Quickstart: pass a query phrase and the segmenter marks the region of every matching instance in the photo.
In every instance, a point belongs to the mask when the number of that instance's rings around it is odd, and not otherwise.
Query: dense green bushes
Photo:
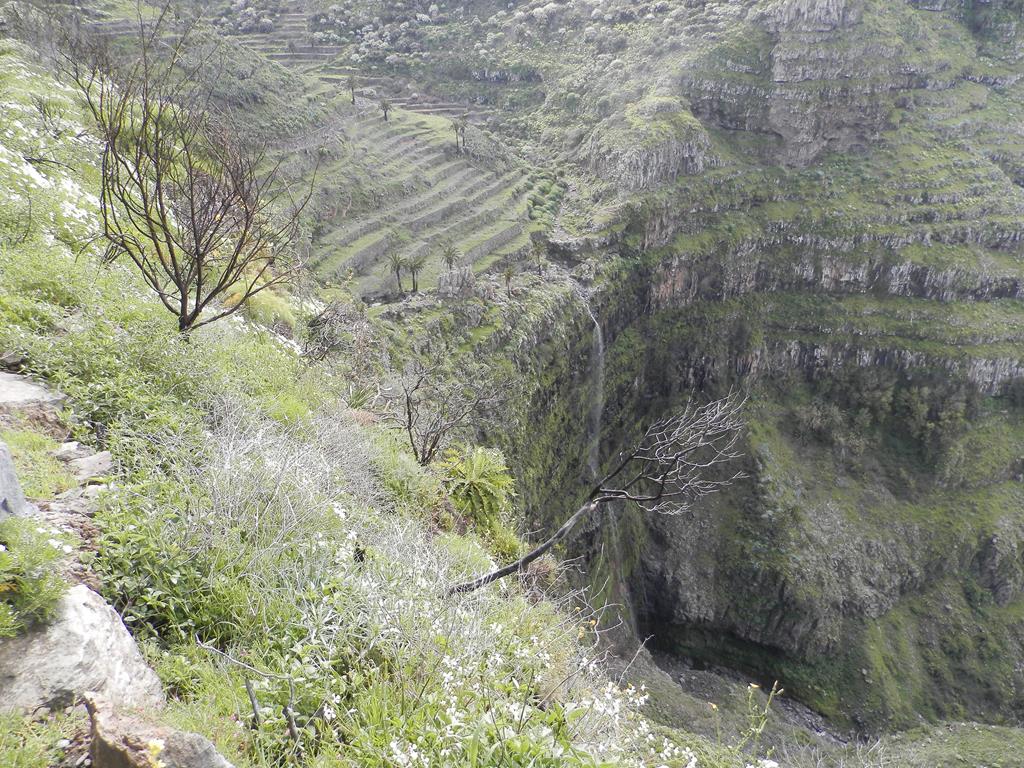
[[[442,482],[447,493],[458,509],[472,521],[474,527],[490,544],[495,554],[505,561],[519,556],[520,543],[511,529],[511,503],[514,496],[514,483],[500,451],[478,447],[474,448],[466,447],[460,451],[452,450],[440,466],[445,478]]]
[[[313,764],[391,766],[395,764],[486,765],[598,765],[602,754],[627,764],[642,757],[632,729],[640,727],[628,695],[603,685],[581,619],[570,620],[557,606],[527,601],[516,589],[494,590],[460,601],[441,597],[445,587],[489,566],[488,554],[471,539],[432,537],[420,518],[382,514],[366,501],[386,497],[396,463],[369,459],[377,451],[361,437],[360,429],[336,412],[297,430],[233,412],[214,429],[207,451],[184,487],[137,488],[112,498],[104,513],[99,563],[109,593],[138,632],[156,639],[153,654],[159,670],[177,698],[171,712],[185,724],[201,708],[215,721],[202,729],[218,736],[216,722],[234,718],[250,727],[220,741],[242,764],[283,765],[300,753]],[[504,512],[510,482],[499,459],[488,454],[481,470],[464,472],[460,487],[484,479],[474,492],[459,495],[470,509]],[[400,465],[409,506],[434,504],[439,486],[427,470],[411,461]],[[259,705],[253,713],[243,691],[248,677]]]
[[[865,368],[850,367],[837,369],[811,385],[814,395],[810,402],[794,408],[796,432],[805,439],[812,437],[834,447],[841,459],[857,460],[872,443],[903,441],[911,450],[914,458],[928,471],[937,472],[945,465],[956,442],[980,412],[981,398],[976,388],[963,381],[938,372],[928,375],[918,371],[912,376],[881,367]]]

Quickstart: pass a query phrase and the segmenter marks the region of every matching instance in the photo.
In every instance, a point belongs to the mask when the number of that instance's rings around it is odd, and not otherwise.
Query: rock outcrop
[[[585,149],[586,158],[591,171],[600,178],[612,181],[625,190],[646,190],[674,180],[679,176],[700,173],[717,163],[706,131],[677,98],[651,97],[628,108],[622,118],[610,118],[595,128]]]
[[[90,751],[94,768],[151,768],[156,765],[162,768],[232,768],[231,764],[220,754],[209,740],[197,734],[156,726],[138,718],[121,714],[116,707],[96,694],[89,694],[85,699],[90,714],[92,743]]]
[[[893,112],[907,93],[917,88],[942,89],[951,87],[960,75],[946,58],[912,49],[931,33],[902,3],[879,4],[856,0],[789,0],[753,7],[744,24],[733,29],[735,38],[696,61],[682,76],[684,94],[691,99],[697,116],[721,127],[773,136],[778,142],[777,157],[796,165],[809,164],[826,152],[868,148],[892,122]]]
[[[159,679],[147,665],[117,613],[97,594],[81,584],[69,590],[59,603],[55,620],[48,625],[37,627],[20,636],[0,641],[0,710],[32,712],[69,706],[86,693],[93,691],[126,707],[159,707],[164,700]]]
[[[113,471],[114,465],[113,457],[108,450],[97,453],[71,459],[68,462],[70,468],[74,473],[77,480],[81,483],[86,483],[107,476]]]
[[[0,440],[0,521],[9,516],[23,517],[30,514],[30,508],[23,493],[16,474],[11,453],[5,444]]]
[[[17,414],[23,418],[44,422],[52,421],[56,411],[65,400],[64,395],[53,391],[21,375],[0,371],[0,416]]]

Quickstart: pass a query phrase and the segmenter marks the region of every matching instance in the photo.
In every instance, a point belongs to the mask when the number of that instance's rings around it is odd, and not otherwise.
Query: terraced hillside
[[[423,293],[445,283],[447,245],[456,250],[460,275],[513,266],[526,255],[535,229],[554,228],[552,252],[570,268],[532,276],[518,295],[490,302],[491,317],[466,332],[455,304],[426,297],[384,313],[408,335],[453,340],[444,327],[458,326],[481,360],[506,376],[510,348],[527,395],[496,436],[518,476],[522,503],[536,529],[557,527],[592,477],[579,471],[583,454],[609,461],[644,425],[682,406],[690,395],[715,396],[735,386],[750,391],[747,482],[686,514],[582,533],[568,551],[583,556],[595,584],[611,583],[634,628],[671,655],[782,682],[801,701],[850,728],[871,732],[928,718],[1024,719],[1024,458],[1024,201],[1020,106],[1024,101],[1018,3],[774,0],[494,4],[481,0],[447,10],[425,3],[349,3],[346,19],[312,22],[291,2],[268,29],[239,37],[253,54],[287,66],[297,89],[331,116],[310,136],[286,135],[277,148],[308,163],[323,140],[310,259],[321,282],[350,284],[367,301],[393,302],[417,285]],[[457,152],[451,119],[467,115],[502,131],[472,134],[496,151]],[[543,186],[519,157],[551,174]],[[378,107],[383,97],[395,107],[388,121]]]
[[[239,35],[238,39],[253,50],[265,56],[269,59],[290,67],[305,70],[314,69],[335,59],[341,50],[339,46],[315,45],[309,30],[309,14],[305,0],[292,0],[283,4],[283,10],[273,18],[271,27],[263,31],[250,31]]]
[[[346,212],[322,223],[322,234],[314,243],[313,268],[322,279],[333,282],[354,276],[363,295],[378,296],[397,293],[398,286],[390,262],[397,257],[407,264],[423,262],[418,278],[420,290],[434,288],[446,267],[442,260],[443,246],[450,244],[459,252],[456,267],[484,271],[501,260],[522,254],[529,244],[530,222],[526,213],[527,178],[523,170],[511,163],[489,164],[457,152],[447,120],[396,110],[386,124],[376,104],[358,98],[345,163],[355,158],[371,175],[380,197],[373,209],[355,217]],[[404,288],[410,287],[410,279],[404,279]]]
[[[524,165],[506,148],[501,148],[473,127],[457,147],[452,124],[482,122],[487,111],[470,112],[462,105],[409,96],[389,98],[392,108],[386,121],[380,108],[380,99],[402,87],[395,79],[370,75],[337,59],[339,46],[313,45],[306,2],[287,2],[268,30],[237,33],[225,11],[207,10],[234,45],[235,56],[251,56],[254,66],[239,66],[239,83],[225,85],[223,94],[269,141],[271,151],[289,164],[291,174],[309,175],[318,152],[315,224],[309,262],[318,277],[329,283],[354,278],[357,292],[367,298],[392,299],[413,287],[413,269],[420,292],[436,288],[444,272],[481,273],[498,264],[522,258],[528,249],[531,232],[546,226],[529,209],[538,200]],[[128,8],[112,8],[87,19],[91,28],[105,35],[130,35],[135,28]],[[255,73],[267,86],[288,91],[247,103],[244,94]],[[455,249],[455,263],[446,266],[441,251]],[[398,290],[393,261],[399,261],[403,292]],[[261,61],[284,66],[287,72],[273,66],[255,67]],[[351,94],[351,77],[356,81],[355,99]],[[232,99],[235,86],[243,96]]]
[[[268,59],[297,71],[313,75],[339,93],[349,91],[354,81],[358,95],[371,101],[386,97],[396,106],[419,113],[468,120],[477,123],[485,122],[492,111],[481,105],[442,99],[418,92],[407,77],[397,76],[375,63],[353,64],[350,46],[323,42],[324,34],[313,32],[317,15],[311,11],[311,4],[305,0],[290,0],[281,4],[281,10],[262,18],[254,24],[251,20],[236,29],[237,20],[230,9],[221,11],[220,23],[237,41]]]
[[[595,584],[626,584],[611,600],[631,606],[639,635],[653,634],[675,656],[782,680],[789,691],[818,710],[866,731],[951,715],[1018,720],[1024,712],[1021,482],[1024,285],[1021,9],[1020,2],[884,2],[880,0],[804,0],[685,3],[538,3],[496,12],[484,21],[431,19],[420,36],[435,43],[423,63],[411,34],[397,70],[426,71],[448,92],[544,91],[543,105],[508,116],[506,135],[569,167],[572,191],[559,215],[559,253],[590,261],[599,276],[590,305],[602,330],[599,346],[577,300],[559,327],[544,316],[530,332],[569,355],[520,361],[554,382],[522,411],[529,428],[505,444],[539,525],[554,529],[572,510],[581,481],[577,447],[591,445],[596,421],[603,456],[610,461],[641,426],[680,406],[695,391],[714,396],[735,385],[751,389],[748,483],[732,495],[675,518],[627,521],[613,533],[580,538],[570,551],[586,558]],[[598,388],[602,419],[591,420],[580,392]]]

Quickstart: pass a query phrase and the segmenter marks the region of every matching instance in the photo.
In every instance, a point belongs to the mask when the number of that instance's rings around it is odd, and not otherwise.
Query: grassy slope
[[[96,570],[168,687],[170,702],[162,720],[208,734],[237,766],[280,764],[296,756],[280,710],[286,703],[296,712],[307,762],[319,765],[395,765],[428,757],[434,765],[593,765],[600,755],[616,764],[687,764],[690,748],[715,755],[716,765],[739,765],[740,757],[680,733],[648,741],[629,694],[602,682],[599,668],[590,665],[587,617],[545,600],[528,599],[517,587],[488,591],[459,602],[438,598],[442,586],[489,567],[490,557],[477,536],[438,530],[443,497],[437,473],[419,468],[386,429],[359,427],[337,399],[345,382],[301,362],[287,342],[253,323],[219,323],[182,341],[167,314],[126,267],[100,265],[91,239],[98,226],[94,199],[83,190],[96,188],[92,139],[74,137],[82,124],[75,98],[30,61],[28,50],[4,38],[0,44],[5,125],[0,126],[2,244],[0,248],[0,347],[26,355],[27,370],[65,391],[71,404],[66,419],[75,436],[115,453],[119,484],[102,498]],[[0,761],[34,768],[60,758],[59,737],[77,724],[60,720],[34,724],[14,718],[4,722]],[[196,646],[197,637],[277,677],[255,680],[262,725],[254,729],[241,669]],[[61,106],[69,132],[47,138],[31,104],[38,93]],[[22,159],[40,141],[60,164],[35,168]],[[53,445],[15,434],[20,462]],[[29,493],[45,498],[60,488],[32,479]]]

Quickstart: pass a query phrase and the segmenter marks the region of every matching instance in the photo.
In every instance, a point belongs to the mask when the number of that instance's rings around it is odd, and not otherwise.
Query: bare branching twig
[[[202,642],[197,635],[195,641],[199,647],[223,659],[229,663],[263,678],[287,681],[289,688],[289,696],[288,703],[283,707],[282,712],[287,722],[289,734],[295,745],[295,750],[301,753],[302,749],[300,734],[295,720],[294,711],[295,692],[294,681],[290,676],[266,672],[258,669],[244,662],[239,660],[209,644]],[[254,722],[257,728],[260,724],[259,705],[250,681],[245,679],[245,686],[254,714]]]
[[[454,434],[474,417],[482,415],[493,409],[502,399],[501,394],[473,382],[465,373],[446,373],[440,363],[417,361],[408,366],[395,387],[391,400],[391,418],[406,434],[409,444],[418,463],[425,466],[432,462]]]

